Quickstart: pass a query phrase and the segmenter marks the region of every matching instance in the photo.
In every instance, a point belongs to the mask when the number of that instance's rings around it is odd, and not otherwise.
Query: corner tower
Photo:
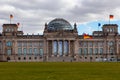
[[[5,36],[11,36],[22,35],[24,33],[22,31],[18,31],[18,25],[16,24],[3,24],[2,28],[3,26],[2,35]]]
[[[102,29],[103,31],[104,36],[105,35],[114,36],[118,34],[118,25],[116,24],[106,24],[104,25],[103,25]]]

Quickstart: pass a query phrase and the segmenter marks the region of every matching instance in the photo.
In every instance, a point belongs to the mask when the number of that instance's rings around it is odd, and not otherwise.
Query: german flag
[[[14,18],[13,17],[12,13],[11,15],[10,13],[10,19]]]
[[[92,36],[88,35],[84,34],[86,35],[83,35],[83,38],[86,39],[92,39]]]
[[[112,19],[114,18],[114,15],[109,15],[109,18]]]

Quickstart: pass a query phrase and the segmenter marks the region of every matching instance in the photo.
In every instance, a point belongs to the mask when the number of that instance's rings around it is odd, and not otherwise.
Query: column
[[[59,53],[59,40],[57,40],[57,56]]]
[[[5,40],[3,40],[2,43],[2,54],[5,55]]]
[[[69,52],[69,43],[66,39],[63,43],[65,44],[63,44],[64,48],[63,47],[64,50],[63,51],[64,55],[70,55],[68,54]]]
[[[62,55],[64,55],[64,51],[65,43],[64,45],[65,41],[63,39],[62,48]]]
[[[13,39],[12,43],[11,52],[11,56],[14,56],[15,58],[15,41]]]
[[[50,55],[54,55],[54,40],[52,40],[52,54]]]
[[[16,48],[18,48],[16,43],[17,43],[14,39],[13,44],[13,49],[14,47],[13,52],[14,56],[13,54],[14,58],[15,62],[16,61],[16,57],[18,53],[17,52],[18,49]]]
[[[49,54],[48,48],[49,50],[48,40],[46,40],[46,53],[44,54],[43,61],[48,61],[48,52]]]
[[[59,55],[62,55],[63,53],[63,41],[61,40],[57,43],[59,43],[58,48]]]
[[[2,42],[2,54],[1,52],[2,56],[2,60],[6,60],[5,55],[6,55],[5,52],[5,47],[6,41],[4,39]]]
[[[104,48],[104,50],[103,54],[106,55],[107,53],[107,49],[106,40],[104,40],[104,44],[105,44],[103,48]]]
[[[119,53],[119,41],[117,39],[116,44],[116,54],[114,55],[118,55]]]
[[[15,55],[16,53],[17,48],[16,43],[15,39],[14,41],[13,39],[13,45],[12,54]]]
[[[68,43],[69,47],[68,55],[71,56],[70,51],[70,40],[68,41],[69,45]]]

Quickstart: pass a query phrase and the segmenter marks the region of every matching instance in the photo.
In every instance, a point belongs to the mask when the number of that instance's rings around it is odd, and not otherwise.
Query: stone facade
[[[118,33],[118,25],[116,24],[106,24],[102,26],[102,31],[94,31],[92,35],[91,34],[92,38],[84,38],[84,36],[82,35],[78,35],[77,28],[76,29],[77,26],[75,22],[74,27],[71,26],[70,23],[63,19],[58,18],[53,20],[48,24],[46,22],[44,30],[43,35],[25,35],[24,36],[23,31],[18,31],[18,25],[16,24],[3,24],[3,29],[1,34],[0,35],[0,61],[5,61],[24,62],[32,62],[36,61],[41,62],[47,61],[48,62],[76,62],[78,61],[83,62],[102,61],[116,61],[120,59],[120,36]]]

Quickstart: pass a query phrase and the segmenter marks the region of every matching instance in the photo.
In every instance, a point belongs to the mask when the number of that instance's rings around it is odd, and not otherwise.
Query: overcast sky
[[[42,34],[43,33],[44,25],[46,22],[48,23],[55,18],[63,18],[70,22],[72,26],[75,22],[76,22],[78,26],[79,33],[82,32],[80,33],[86,32],[90,32],[96,30],[95,25],[88,25],[88,24],[96,22],[96,23],[100,21],[108,21],[109,17],[109,14],[113,14],[115,18],[115,19],[113,20],[118,21],[120,20],[120,0],[0,0],[0,26],[2,26],[3,23],[9,23],[9,15],[12,14],[13,14],[14,18],[12,19],[12,23],[20,23],[20,27],[19,29],[24,31],[24,33],[33,33],[37,34],[38,33]],[[80,27],[82,28],[79,28]],[[86,29],[87,28],[89,29]]]

